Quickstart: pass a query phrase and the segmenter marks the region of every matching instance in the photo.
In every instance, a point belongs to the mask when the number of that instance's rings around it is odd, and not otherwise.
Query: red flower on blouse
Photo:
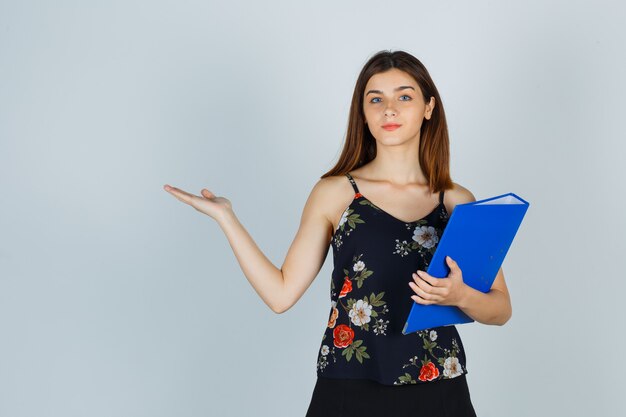
[[[437,367],[431,362],[429,361],[428,363],[422,366],[418,379],[422,381],[429,381],[434,379],[438,377],[439,375],[439,371]]]
[[[352,289],[352,283],[350,279],[346,276],[344,279],[344,282],[338,298],[340,298],[345,297],[347,293],[349,293]]]
[[[336,326],[333,332],[333,342],[336,347],[340,348],[344,348],[351,344],[354,337],[354,330],[348,326],[344,324],[339,324],[341,325]]]

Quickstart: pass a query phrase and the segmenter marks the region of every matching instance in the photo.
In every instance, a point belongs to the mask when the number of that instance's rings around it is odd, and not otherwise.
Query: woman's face
[[[363,108],[366,122],[374,138],[382,145],[398,145],[414,140],[418,140],[423,119],[430,119],[434,105],[434,97],[430,97],[430,102],[425,105],[422,93],[415,80],[407,73],[395,67],[387,71],[373,75],[367,82],[364,93]],[[391,123],[401,125],[396,128],[385,128],[384,125]]]

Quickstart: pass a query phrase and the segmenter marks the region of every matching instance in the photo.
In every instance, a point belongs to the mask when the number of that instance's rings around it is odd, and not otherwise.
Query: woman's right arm
[[[328,195],[328,179],[321,179],[314,186],[305,204],[297,233],[289,249],[282,267],[278,268],[266,257],[236,216],[228,200],[214,195],[207,190],[202,190],[202,196],[196,196],[166,185],[166,190],[178,198],[215,219],[225,234],[240,266],[247,279],[264,302],[276,313],[283,313],[296,303],[313,281],[322,267],[328,251],[332,229],[332,224],[325,211]]]
[[[219,223],[229,242],[244,274],[263,301],[276,313],[281,313],[287,310],[296,303],[313,281],[322,267],[329,248],[331,224],[324,213],[324,186],[321,179],[313,188],[305,204],[297,233],[287,253],[284,263],[280,269],[270,262],[238,220],[232,210],[227,211]]]

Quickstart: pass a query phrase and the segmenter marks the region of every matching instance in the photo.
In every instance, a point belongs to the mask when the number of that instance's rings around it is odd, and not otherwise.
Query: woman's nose
[[[385,116],[389,116],[394,115],[395,117],[396,111],[394,109],[388,108],[386,108],[384,114],[385,112]]]

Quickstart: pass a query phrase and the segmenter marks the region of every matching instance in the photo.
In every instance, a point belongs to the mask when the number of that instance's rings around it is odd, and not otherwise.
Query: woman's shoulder
[[[339,175],[333,175],[321,178],[315,183],[313,189],[319,191],[320,197],[328,199],[333,199],[338,196],[341,196],[348,189],[353,189],[346,175],[344,173]]]
[[[318,179],[312,188],[307,205],[315,206],[317,210],[321,211],[328,220],[332,223],[334,221],[337,212],[342,210],[354,197],[352,186],[345,174],[333,175]]]
[[[353,188],[349,180],[345,174],[338,175],[333,175],[322,178],[313,187],[319,189],[320,198],[324,201],[326,207],[330,208],[330,214],[334,213],[336,207],[341,207],[346,205],[354,196]]]
[[[445,190],[444,195],[444,204],[448,213],[452,213],[454,207],[458,204],[463,204],[471,202],[476,201],[476,199],[471,191],[467,188],[457,183],[453,182],[453,188]]]

